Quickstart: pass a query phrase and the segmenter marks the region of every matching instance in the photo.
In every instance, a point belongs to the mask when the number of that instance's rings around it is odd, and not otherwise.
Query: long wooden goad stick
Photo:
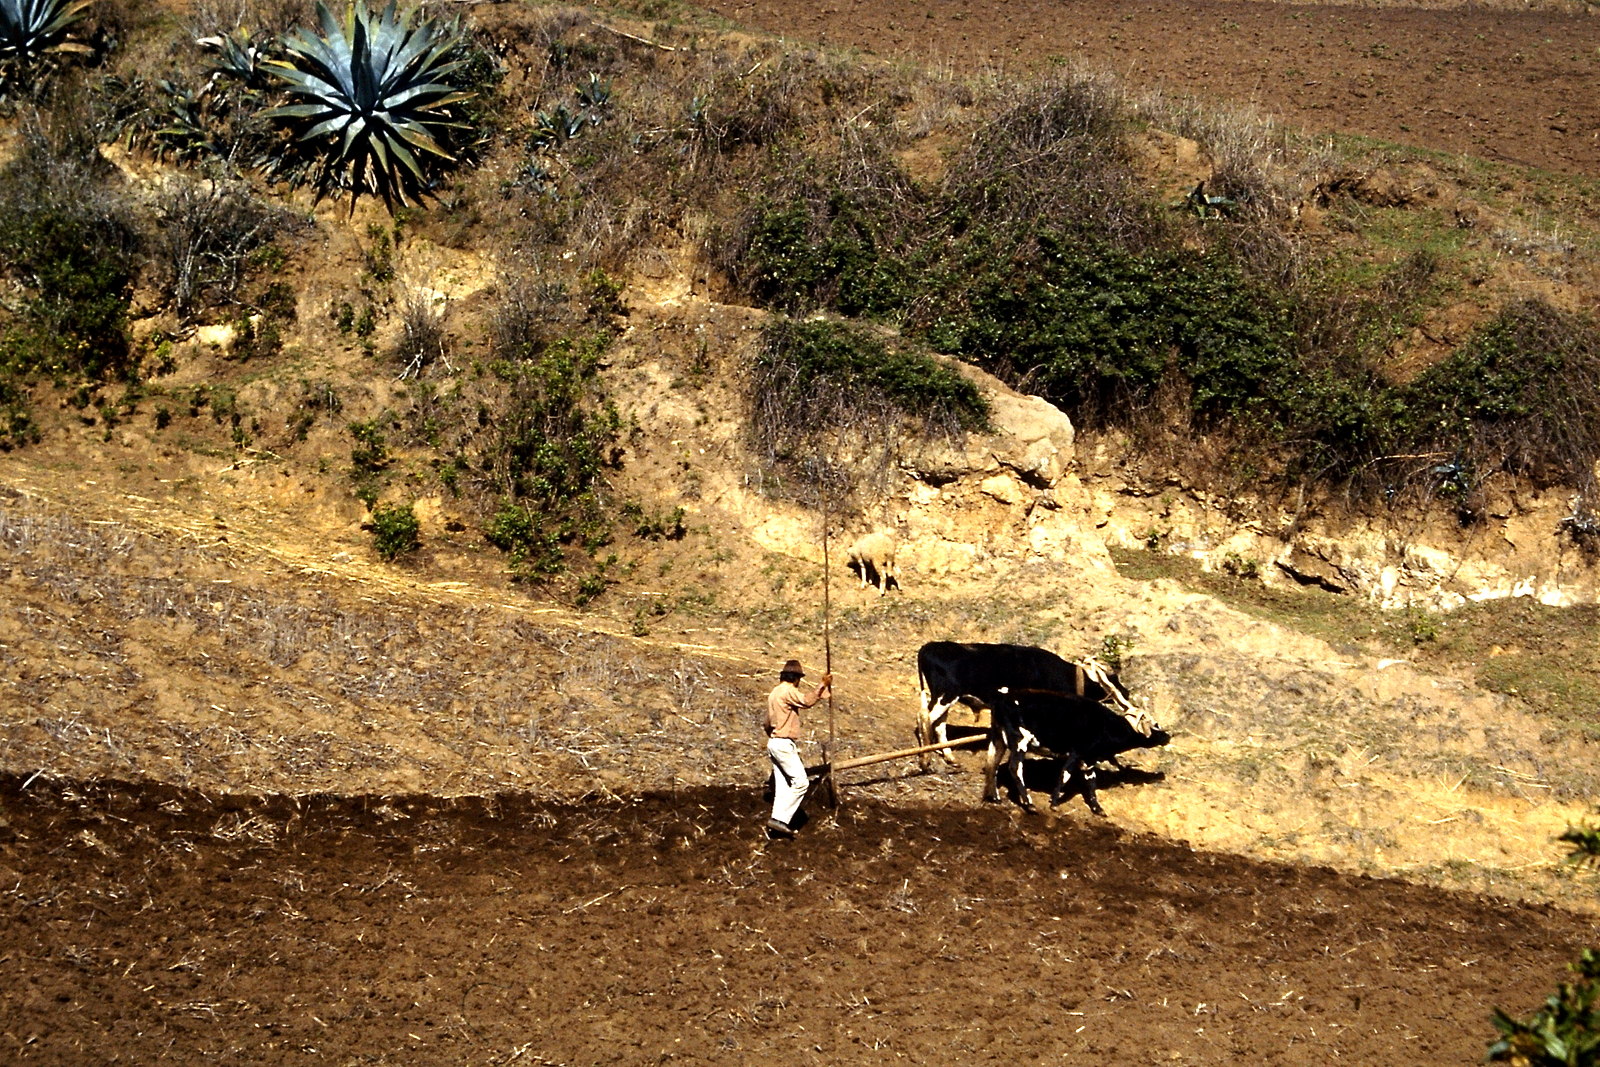
[[[829,511],[825,509],[823,538],[824,558],[824,625],[825,675],[831,675],[831,631],[830,574],[831,570],[829,550],[829,541],[831,518]],[[830,683],[828,691],[829,728],[827,745],[824,750],[824,761],[829,761],[835,738],[835,716],[833,695]]]

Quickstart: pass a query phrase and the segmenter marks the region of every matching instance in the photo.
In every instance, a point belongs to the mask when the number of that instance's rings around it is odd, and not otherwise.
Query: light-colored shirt
[[[768,736],[800,740],[802,727],[800,711],[816,704],[821,694],[820,689],[808,699],[798,686],[791,682],[782,681],[769,694],[765,726]]]

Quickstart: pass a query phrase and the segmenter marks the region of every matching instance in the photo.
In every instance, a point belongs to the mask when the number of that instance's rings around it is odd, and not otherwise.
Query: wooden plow
[[[837,808],[840,802],[837,785],[834,779],[834,772],[966,746],[987,743],[988,737],[985,733],[960,739],[853,758],[834,762],[830,761],[806,769],[811,781],[807,795],[808,800],[815,797],[822,806],[829,809]]]

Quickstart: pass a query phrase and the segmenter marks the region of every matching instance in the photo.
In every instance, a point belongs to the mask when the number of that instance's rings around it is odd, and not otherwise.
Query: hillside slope
[[[83,444],[63,437],[0,458],[6,486],[5,768],[73,778],[146,777],[209,791],[484,794],[513,788],[556,798],[760,779],[752,722],[776,662],[797,654],[816,669],[823,655],[822,555],[818,517],[767,502],[742,487],[733,411],[676,403],[660,388],[662,349],[624,342],[607,372],[639,430],[635,454],[617,473],[630,493],[687,508],[682,541],[621,540],[620,583],[583,611],[548,603],[506,582],[498,555],[442,508],[424,511],[424,555],[401,567],[378,560],[356,511],[329,501],[315,468],[281,456],[228,463],[147,447],[136,432],[118,434],[85,480]],[[836,726],[841,756],[903,747],[915,710],[914,651],[926,639],[1016,640],[1085,655],[1113,636],[1127,652],[1127,678],[1177,740],[1136,762],[1158,776],[1109,793],[1114,821],[1211,848],[1579,903],[1549,844],[1598,791],[1589,741],[1548,727],[1519,702],[1357,647],[1337,650],[1163,581],[1124,580],[1105,553],[1092,496],[1072,471],[1070,429],[1043,488],[1028,488],[1013,471],[1038,464],[1038,424],[1001,404],[998,432],[900,482],[885,503],[901,520],[901,590],[884,597],[859,585],[831,546],[829,641],[840,682]],[[978,799],[977,757],[958,775],[917,776],[911,763],[853,773],[883,797],[968,806]],[[633,313],[629,338],[704,334],[750,313],[702,303]],[[1088,818],[1075,800],[1057,817]],[[989,378],[985,387],[1000,400],[1013,394]]]

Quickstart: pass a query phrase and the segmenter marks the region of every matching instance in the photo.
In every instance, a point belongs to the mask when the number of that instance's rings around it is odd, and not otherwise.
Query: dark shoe
[[[767,835],[769,839],[792,839],[795,835],[794,831],[786,824],[774,818],[769,820],[766,826]]]

